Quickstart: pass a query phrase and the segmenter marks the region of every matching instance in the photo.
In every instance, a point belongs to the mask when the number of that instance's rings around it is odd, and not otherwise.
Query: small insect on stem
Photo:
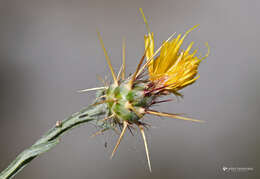
[[[58,122],[57,120],[55,126],[57,127],[61,127],[62,125],[62,121],[58,120]]]

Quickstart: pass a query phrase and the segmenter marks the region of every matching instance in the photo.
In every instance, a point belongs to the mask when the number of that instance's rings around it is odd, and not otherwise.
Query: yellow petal
[[[149,66],[149,70],[150,80],[159,82],[161,86],[162,85],[166,85],[168,90],[173,92],[182,89],[182,88],[195,82],[199,77],[199,76],[196,77],[199,65],[202,59],[206,58],[209,54],[209,50],[205,57],[201,58],[195,56],[197,52],[197,48],[192,52],[190,52],[194,42],[191,42],[185,50],[181,50],[180,48],[184,40],[190,32],[198,26],[198,24],[187,31],[183,36],[180,34],[174,39],[170,41],[165,43],[163,47],[161,48],[160,55],[153,59],[152,64],[154,64]],[[145,37],[146,48],[150,42],[153,46],[154,46],[153,35],[149,35]],[[150,57],[153,52],[153,47],[152,45],[147,53],[147,57]]]

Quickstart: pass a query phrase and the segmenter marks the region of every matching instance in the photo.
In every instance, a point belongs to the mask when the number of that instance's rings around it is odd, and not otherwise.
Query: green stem
[[[51,129],[31,146],[31,147],[25,150],[17,156],[15,160],[4,170],[0,173],[0,179],[9,179],[13,177],[20,171],[30,162],[39,155],[47,151],[52,148],[57,144],[59,143],[59,140],[62,135],[67,131],[83,123],[85,123],[91,121],[100,119],[100,117],[106,113],[106,109],[105,105],[101,104],[102,105],[98,105],[94,106],[92,105],[85,109],[79,112],[74,114],[67,119],[63,120],[64,121],[57,122],[56,126]]]

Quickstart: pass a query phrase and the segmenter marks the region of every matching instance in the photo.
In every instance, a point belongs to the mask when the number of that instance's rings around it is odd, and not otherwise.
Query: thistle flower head
[[[124,40],[122,49],[123,63],[117,75],[115,73],[101,37],[99,33],[97,33],[113,78],[114,82],[110,85],[104,82],[105,87],[84,90],[82,91],[99,90],[97,101],[94,105],[101,104],[105,104],[107,108],[107,114],[103,120],[98,121],[102,129],[95,134],[99,134],[108,129],[112,129],[117,131],[117,128],[121,129],[121,133],[111,156],[112,158],[115,153],[127,128],[131,131],[135,125],[139,128],[143,138],[148,162],[150,171],[151,171],[151,167],[147,143],[144,132],[144,127],[148,126],[143,120],[143,116],[147,114],[197,122],[202,122],[202,121],[189,118],[175,114],[160,112],[151,109],[154,104],[170,101],[172,99],[163,100],[159,100],[162,96],[169,95],[169,92],[179,95],[178,91],[188,85],[192,84],[198,78],[197,73],[198,67],[201,61],[204,57],[196,57],[197,50],[190,52],[193,44],[193,42],[188,46],[186,50],[179,50],[185,38],[196,26],[187,31],[183,36],[179,35],[175,38],[171,40],[171,37],[154,53],[154,42],[153,33],[151,33],[146,19],[143,13],[142,8],[140,10],[148,30],[148,35],[144,36],[145,42],[145,51],[134,73],[127,78],[125,78],[125,44]],[[146,63],[142,65],[145,60],[146,57]],[[147,76],[146,70],[149,72]]]

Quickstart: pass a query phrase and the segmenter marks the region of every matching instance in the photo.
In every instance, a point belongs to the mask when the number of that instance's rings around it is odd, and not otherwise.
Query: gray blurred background
[[[201,65],[199,71],[201,78],[193,85],[188,87],[182,91],[185,96],[183,100],[162,105],[156,108],[163,111],[185,113],[197,119],[207,121],[203,124],[199,124],[171,119],[166,119],[150,116],[145,118],[154,126],[147,132],[153,172],[149,174],[143,143],[139,133],[132,136],[128,132],[113,160],[108,159],[118,137],[112,131],[93,139],[88,137],[98,129],[92,125],[85,125],[72,131],[63,137],[62,141],[58,146],[36,159],[15,177],[22,179],[38,178],[43,179],[59,178],[68,179],[92,178],[96,179],[143,178],[197,178],[201,179],[214,178],[260,178],[259,135],[260,97],[259,93],[260,87],[259,73],[260,63],[259,47],[260,15],[260,2],[256,0],[170,0],[163,1],[139,0],[126,1],[114,0],[76,0],[72,1],[60,0],[0,0],[0,113],[0,170],[4,169],[22,150],[28,147],[59,120],[63,119],[91,103],[94,98],[94,93],[78,94],[77,90],[102,85],[97,79],[97,75],[111,79],[96,33],[97,28],[101,33],[115,69],[119,69],[121,61],[121,47],[122,37],[126,36],[127,58],[127,73],[133,72],[143,52],[143,36],[146,30],[138,10],[139,6],[143,8],[155,37],[157,47],[174,32],[182,33],[198,23],[200,27],[190,34],[184,45],[194,40],[197,48],[204,55],[207,51],[204,43],[209,42],[211,54]],[[250,167],[255,170],[249,172],[223,172],[222,166],[231,167]],[[107,148],[103,145],[107,142]]]

